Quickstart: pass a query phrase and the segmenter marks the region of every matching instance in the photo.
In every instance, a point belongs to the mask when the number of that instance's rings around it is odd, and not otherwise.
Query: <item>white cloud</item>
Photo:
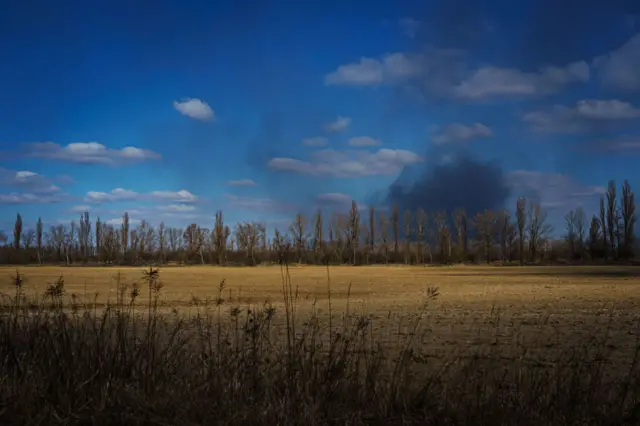
[[[230,186],[239,186],[244,187],[251,186],[255,186],[257,185],[253,180],[249,179],[241,179],[239,180],[231,180],[226,183]]]
[[[142,194],[121,188],[117,188],[109,192],[103,192],[89,191],[84,201],[95,203],[113,202],[133,200],[146,200],[167,202],[184,203],[194,202],[199,199],[193,194],[186,190],[181,190],[176,192],[172,191],[153,191],[147,194]]]
[[[623,137],[615,139],[600,140],[590,144],[588,147],[594,151],[615,154],[625,154],[640,153],[640,138],[634,138]]]
[[[0,167],[0,185],[20,188],[31,193],[56,193],[60,191],[60,188],[52,183],[50,179],[44,176],[34,172],[25,170],[21,171],[15,171]]]
[[[70,211],[74,213],[82,213],[93,210],[92,209],[92,206],[86,205],[78,205],[71,207]]]
[[[89,164],[96,164],[119,165],[136,163],[152,159],[158,159],[161,157],[158,153],[148,150],[132,147],[125,147],[121,149],[111,149],[102,144],[95,142],[86,142],[72,143],[65,146],[50,142],[27,143],[28,151],[27,155],[31,157],[47,158],[74,163]]]
[[[157,209],[161,211],[168,212],[180,213],[181,212],[192,212],[196,210],[196,207],[192,205],[184,204],[168,204],[170,205],[162,206],[157,206]]]
[[[379,146],[383,143],[379,140],[368,136],[362,136],[358,137],[349,138],[348,145],[354,147],[368,147]]]
[[[605,87],[622,91],[635,92],[640,91],[640,34],[636,34],[620,47],[607,54],[595,58],[593,62],[594,67],[597,71],[602,83]]]
[[[170,191],[152,191],[149,195],[150,198],[160,200],[182,203],[194,202],[198,200],[198,197],[186,190],[183,189],[176,192]]]
[[[596,126],[600,126],[604,123],[631,119],[640,117],[640,109],[635,107],[629,103],[613,99],[615,100],[583,100],[579,101],[572,107],[568,107],[560,105],[556,105],[547,111],[535,111],[524,114],[523,118],[525,122],[530,124],[534,130],[542,132],[561,133],[572,133],[586,131]]]
[[[314,147],[321,147],[326,146],[328,142],[327,138],[321,137],[312,137],[310,138],[306,138],[302,140],[302,144],[307,146]]]
[[[107,193],[105,192],[89,191],[85,197],[85,201],[97,203],[121,201],[138,199],[140,195],[134,191],[126,190],[122,188],[114,188],[111,192]]]
[[[398,83],[419,75],[424,71],[424,59],[422,55],[412,55],[399,52],[385,55],[380,59],[362,57],[358,62],[339,66],[336,70],[330,73],[325,76],[325,85],[338,85],[365,86]]]
[[[519,97],[547,95],[559,92],[563,87],[569,84],[589,81],[589,66],[585,61],[571,63],[565,67],[546,66],[542,68],[537,72],[526,72],[513,68],[484,67],[479,69],[468,79],[460,83],[454,90],[454,95],[460,99],[481,100],[496,97]]]
[[[339,151],[328,149],[315,152],[311,161],[304,161],[292,158],[273,158],[268,163],[270,169],[318,176],[341,177],[355,177],[393,175],[400,172],[405,166],[421,162],[422,158],[413,152],[404,150],[381,149],[375,152],[361,151]]]
[[[615,120],[620,119],[628,119],[640,117],[640,109],[633,107],[630,103],[617,100],[582,100],[577,102],[575,109],[577,114],[587,119]]]
[[[351,122],[351,118],[339,116],[335,120],[325,125],[325,129],[330,132],[339,132],[344,130],[350,126]]]
[[[535,202],[539,202],[542,207],[549,209],[570,207],[572,208],[595,201],[600,195],[604,193],[604,188],[600,186],[592,186],[583,184],[572,179],[568,176],[560,173],[549,173],[536,171],[520,170],[516,170],[507,174],[507,183],[513,190],[515,196],[524,196]]]
[[[402,29],[405,34],[409,37],[413,39],[416,35],[421,26],[421,22],[412,18],[402,18],[398,22]]]
[[[480,123],[475,123],[469,126],[459,123],[452,123],[443,127],[437,126],[432,129],[432,135],[431,140],[433,144],[440,145],[449,143],[466,142],[475,139],[493,137],[493,132],[490,128]]]
[[[204,121],[208,121],[213,120],[215,115],[214,112],[208,104],[202,100],[193,98],[189,98],[182,101],[181,102],[175,101],[173,103],[174,108],[182,114],[193,119]]]
[[[47,195],[28,193],[18,193],[15,192],[7,194],[0,194],[0,204],[46,204],[57,203],[66,200],[66,194],[59,194]]]
[[[470,72],[468,64],[464,60],[465,52],[454,49],[429,49],[420,53],[398,52],[384,55],[380,58],[363,57],[357,62],[345,64],[325,76],[325,85],[365,86],[398,85],[410,94],[420,97],[438,95],[467,100],[483,100],[496,97],[529,97],[555,94],[569,84],[590,81],[590,66],[584,61],[572,63],[564,67],[552,66],[544,66],[536,72],[527,72],[514,68],[505,68],[490,66],[483,67]]]

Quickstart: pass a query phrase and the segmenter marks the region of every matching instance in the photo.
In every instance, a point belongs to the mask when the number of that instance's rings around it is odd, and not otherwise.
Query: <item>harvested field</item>
[[[0,424],[134,424],[139,425],[194,424],[398,424],[461,425],[465,424],[636,425],[640,419],[640,348],[638,268],[513,268],[457,267],[334,267],[329,270],[317,267],[292,267],[286,272],[277,267],[236,268],[170,267],[160,269],[157,305],[151,305],[141,268],[23,267],[22,295],[15,299],[14,268],[0,268],[6,303],[0,321],[0,356],[6,360],[0,371]],[[140,290],[133,312],[127,296],[135,282]],[[63,274],[64,295],[47,287]],[[295,303],[295,320],[290,322],[291,305]]]
[[[424,306],[428,287],[438,287],[439,297],[428,304],[419,328],[414,331],[422,341],[422,352],[425,357],[446,359],[455,353],[459,356],[475,356],[490,351],[506,360],[524,357],[532,363],[550,365],[559,352],[571,347],[606,344],[608,363],[623,366],[636,349],[640,331],[640,268],[622,267],[406,267],[395,266],[339,267],[294,266],[289,268],[298,321],[304,322],[314,315],[327,323],[330,287],[334,329],[344,326],[345,317],[352,321],[362,316],[369,318],[376,341],[391,346],[401,343],[413,330],[413,321]],[[275,325],[284,324],[284,312],[283,271],[280,267],[232,268],[200,267],[163,267],[160,272],[161,289],[159,299],[160,310],[177,312],[187,316],[195,314],[203,304],[213,305],[218,297],[224,300],[223,310],[266,304],[276,307]],[[130,288],[133,283],[140,283],[141,294],[136,303],[141,313],[145,312],[149,294],[142,279],[144,268],[22,267],[19,271],[26,277],[25,294],[33,296],[44,293],[48,284],[63,275],[67,297],[73,294],[82,302],[101,306],[116,303],[119,283]],[[16,270],[2,267],[2,292],[11,294],[11,276]],[[221,294],[218,287],[224,279],[225,284]]]

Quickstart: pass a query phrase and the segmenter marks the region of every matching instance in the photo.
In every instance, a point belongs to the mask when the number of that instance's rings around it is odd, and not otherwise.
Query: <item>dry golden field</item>
[[[289,268],[292,287],[298,294],[296,301],[297,318],[302,323],[314,313],[326,319],[329,308],[329,287],[334,324],[341,324],[345,317],[353,320],[363,315],[370,319],[371,328],[378,341],[389,344],[402,341],[412,330],[412,324],[423,306],[427,288],[437,286],[440,297],[428,304],[417,332],[425,356],[441,360],[454,353],[479,354],[495,350],[505,360],[520,358],[544,365],[560,352],[572,347],[598,346],[606,348],[610,362],[625,363],[638,346],[640,335],[640,268],[624,267],[487,267],[465,266],[443,267],[404,267],[400,266],[334,267],[294,266]],[[226,301],[221,309],[242,308],[267,302],[276,308],[276,321],[284,321],[282,271],[281,267],[225,268],[195,266],[160,268],[160,279],[163,285],[160,295],[161,309],[187,315],[197,312],[196,304],[218,299],[220,282],[226,280],[221,298]],[[141,279],[144,268],[42,267],[19,267],[25,277],[24,292],[32,296],[43,293],[48,283],[63,274],[67,298],[73,294],[85,302],[97,302],[98,306],[116,302],[118,281],[124,286],[139,282],[141,293],[138,304],[142,313],[149,293]],[[14,291],[11,278],[16,268],[0,268],[0,291],[9,295]]]

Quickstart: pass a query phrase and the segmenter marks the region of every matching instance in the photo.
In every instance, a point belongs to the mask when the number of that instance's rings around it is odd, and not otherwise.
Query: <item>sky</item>
[[[132,219],[177,226],[195,223],[211,228],[216,210],[223,210],[227,221],[261,220],[276,226],[288,223],[298,211],[347,208],[353,198],[361,204],[389,201],[384,195],[403,173],[415,182],[438,166],[472,170],[458,155],[497,168],[507,190],[494,201],[510,208],[521,194],[540,202],[560,228],[563,214],[581,205],[591,214],[609,179],[628,180],[635,189],[640,183],[640,5],[625,0],[419,1],[215,1],[111,1],[107,2],[0,0],[0,228],[10,229],[18,211],[29,228],[40,216],[46,224],[67,223],[84,211],[116,225],[126,210]],[[465,182],[485,182],[471,174]]]

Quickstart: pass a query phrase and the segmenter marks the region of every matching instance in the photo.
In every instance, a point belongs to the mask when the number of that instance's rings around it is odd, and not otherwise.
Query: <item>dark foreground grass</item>
[[[160,313],[155,296],[143,310],[134,303],[142,290],[154,295],[161,293],[157,270],[149,270],[145,277],[147,288],[121,287],[117,303],[100,311],[65,295],[63,279],[53,282],[41,300],[26,300],[21,276],[15,276],[16,293],[6,297],[0,320],[0,425],[78,425],[93,424],[116,425],[408,425],[640,425],[640,372],[637,367],[640,342],[626,364],[607,371],[606,338],[597,345],[567,347],[550,366],[543,368],[515,359],[503,360],[499,353],[477,353],[470,357],[453,357],[446,363],[433,368],[421,352],[420,340],[416,332],[430,301],[438,296],[437,288],[426,291],[425,302],[403,344],[392,348],[376,343],[371,322],[366,316],[325,324],[315,314],[301,322],[296,317],[296,291],[284,267],[282,285],[285,309],[281,313],[269,306],[220,309],[226,302],[219,297],[190,317]],[[274,318],[282,315],[287,326],[285,334],[274,331]]]

